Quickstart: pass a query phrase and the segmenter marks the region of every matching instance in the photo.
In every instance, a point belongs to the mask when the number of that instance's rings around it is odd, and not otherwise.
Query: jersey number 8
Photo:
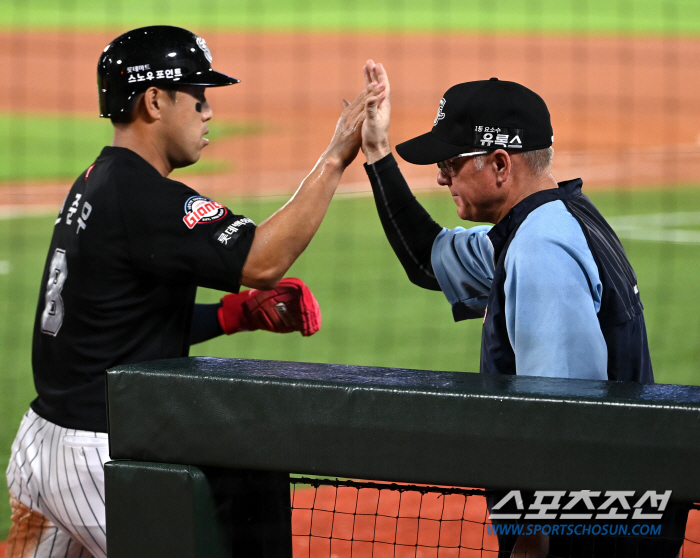
[[[49,268],[49,274],[46,293],[46,300],[45,307],[42,314],[41,325],[42,333],[48,334],[56,336],[63,322],[64,311],[63,300],[61,296],[61,292],[67,277],[67,262],[65,250],[57,248],[54,253]]]

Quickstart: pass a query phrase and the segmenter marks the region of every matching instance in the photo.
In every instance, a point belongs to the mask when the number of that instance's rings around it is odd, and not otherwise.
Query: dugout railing
[[[700,502],[700,387],[536,378],[238,359],[186,358],[123,366],[107,372],[107,388],[111,459],[105,469],[109,558],[168,557],[291,556],[288,473],[426,485],[532,490],[563,490],[672,491],[673,501]]]

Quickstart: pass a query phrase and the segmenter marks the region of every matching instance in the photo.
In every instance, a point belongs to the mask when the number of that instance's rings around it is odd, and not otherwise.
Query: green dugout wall
[[[644,386],[624,383],[502,376],[237,359],[185,358],[125,366],[107,371],[111,463],[106,467],[109,556],[173,556],[148,545],[148,553],[136,554],[137,539],[178,545],[181,556],[228,556],[233,543],[248,545],[250,556],[285,556],[290,521],[287,512],[288,472],[413,483],[529,490],[673,490],[673,500],[700,501],[700,480],[696,472],[700,456],[700,387],[667,385]],[[267,494],[268,506],[252,506],[242,515],[235,507],[258,490]],[[255,531],[276,524],[281,540],[262,543]],[[202,549],[203,540],[219,549]]]

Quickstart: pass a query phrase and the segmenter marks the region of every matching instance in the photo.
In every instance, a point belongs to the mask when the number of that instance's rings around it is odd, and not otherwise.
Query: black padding
[[[192,358],[168,360],[121,367],[108,372],[110,456],[119,458],[405,482],[530,490],[673,490],[674,499],[700,500],[697,466],[700,461],[700,387],[554,379],[232,359]]]
[[[119,461],[112,461],[105,465],[106,518],[107,524],[107,549],[109,558],[231,558],[230,544],[217,518],[216,503],[212,489],[203,472],[194,466]]]
[[[249,558],[292,558],[290,479],[287,473],[210,468],[129,461],[110,461],[105,467],[108,554],[110,558],[228,558],[244,555]]]

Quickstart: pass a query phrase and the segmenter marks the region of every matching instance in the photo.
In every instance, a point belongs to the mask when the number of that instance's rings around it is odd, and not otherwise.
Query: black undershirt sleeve
[[[434,241],[442,229],[431,217],[413,195],[392,154],[390,154],[373,164],[364,165],[370,180],[380,220],[388,240],[411,281],[422,288],[439,291],[440,287],[433,270],[431,262],[431,252]]]
[[[219,323],[217,314],[218,310],[221,306],[221,302],[216,304],[195,304],[192,319],[189,343],[192,345],[203,342],[223,334],[223,331]]]

